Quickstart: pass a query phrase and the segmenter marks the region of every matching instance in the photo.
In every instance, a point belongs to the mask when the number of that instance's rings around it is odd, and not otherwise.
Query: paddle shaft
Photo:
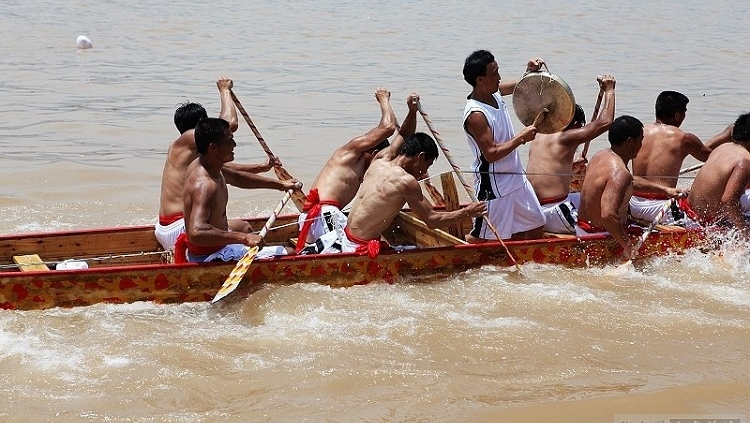
[[[647,239],[651,232],[655,228],[666,213],[670,208],[675,200],[670,198],[662,207],[657,214],[654,220],[650,224],[646,230],[639,238],[636,243],[634,247],[631,259],[632,260],[637,253],[640,248]]]
[[[591,119],[591,121],[597,120],[602,100],[603,100],[604,90],[600,88]],[[586,141],[582,150],[581,157],[585,159],[589,149],[590,141]]]
[[[238,110],[256,137],[262,148],[269,158],[275,157],[257,128],[251,119],[248,113],[236,96],[234,92],[230,88],[230,93],[233,101]],[[292,197],[295,204],[299,211],[303,211],[303,206],[306,199],[305,195],[299,188],[295,189]],[[285,180],[294,179],[283,166],[274,166],[274,171],[278,179],[283,181]]]
[[[424,110],[419,102],[417,104],[420,114],[439,145],[449,163],[453,169],[460,182],[464,187],[467,193],[473,202],[477,202],[478,201],[472,187],[466,181],[461,170],[456,164],[449,149],[446,146],[439,133],[434,127],[431,120]],[[481,216],[484,218],[488,226],[501,244],[509,258],[519,271],[520,273],[520,267],[503,240],[494,225],[489,219],[487,215]]]
[[[279,203],[274,210],[272,214],[261,229],[258,234],[262,240],[264,238],[268,232],[283,208],[292,196],[294,191],[295,190],[288,190],[282,199]]]
[[[704,164],[705,163],[700,163],[683,169],[679,171],[679,174],[682,175],[682,174],[697,170],[701,168]]]
[[[239,284],[247,271],[250,265],[259,251],[259,247],[256,246],[249,249],[237,263],[224,282],[212,301],[214,303],[220,300],[233,292]],[[258,235],[260,236],[261,240],[265,237],[281,211],[292,196],[294,189],[286,191],[284,196],[262,228]]]

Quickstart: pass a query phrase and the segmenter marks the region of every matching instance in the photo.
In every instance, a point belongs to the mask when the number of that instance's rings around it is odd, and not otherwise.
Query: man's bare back
[[[417,143],[431,144],[431,153],[419,152],[412,156],[398,154],[393,157],[380,157],[372,163],[357,194],[348,218],[347,228],[353,236],[366,240],[379,239],[382,233],[391,223],[393,219],[407,202],[413,212],[430,227],[446,226],[466,218],[479,216],[486,211],[486,203],[472,203],[459,210],[448,212],[439,212],[434,210],[432,205],[423,195],[417,179],[425,175],[438,154],[436,143],[426,134],[416,133],[404,141],[404,149],[414,151],[418,149],[410,146]]]
[[[400,166],[389,160],[375,160],[367,171],[364,181],[360,187],[350,212],[347,225],[356,236],[365,239],[377,239],[407,202],[405,193],[414,190],[414,186],[421,191],[416,179],[410,175]]]
[[[586,222],[595,227],[606,228],[611,232],[608,227],[616,223],[620,226],[625,223],[627,215],[628,200],[632,191],[632,175],[620,156],[616,155],[610,148],[599,152],[593,156],[589,164],[583,186],[579,214],[579,220]]]
[[[701,161],[705,161],[712,151],[702,143],[698,137],[691,133],[685,132],[676,126],[658,123],[644,125],[644,138],[642,146],[633,162],[633,174],[664,186],[676,188],[680,169],[685,158],[690,155]]]
[[[689,100],[685,95],[675,91],[663,91],[657,97],[655,105],[656,121],[652,124],[644,125],[644,137],[641,149],[633,160],[633,175],[659,185],[650,189],[647,185],[639,188],[640,180],[636,179],[636,190],[652,191],[659,186],[676,188],[680,169],[685,158],[689,155],[700,161],[706,161],[712,149],[704,145],[696,135],[683,131],[680,127],[685,119]]]
[[[688,199],[689,204],[708,224],[724,219],[728,219],[739,229],[748,232],[740,205],[740,197],[745,191],[746,186],[750,183],[750,153],[748,149],[749,143],[737,143],[733,142],[720,145],[714,150],[695,178]]]

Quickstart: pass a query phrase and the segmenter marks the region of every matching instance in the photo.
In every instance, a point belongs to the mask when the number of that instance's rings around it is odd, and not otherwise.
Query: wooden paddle
[[[418,110],[426,124],[436,140],[459,180],[464,187],[467,193],[473,202],[478,201],[472,187],[468,184],[463,175],[461,170],[456,164],[449,149],[446,146],[439,133],[434,127],[430,118],[424,111],[420,103],[417,102]],[[521,269],[519,265],[511,253],[493,224],[485,214],[483,217],[491,230],[503,247],[508,257],[520,273]],[[542,120],[546,115],[543,109],[535,119],[536,124],[542,115]]]
[[[680,175],[697,170],[701,168],[704,164],[705,163],[700,163],[692,166],[690,166],[679,171],[679,173]]]
[[[620,272],[624,271],[632,267],[633,261],[638,252],[638,251],[664,216],[670,209],[675,200],[672,198],[667,200],[657,214],[654,220],[649,225],[642,235],[638,239],[632,251],[631,259],[618,266],[617,269]]]
[[[235,105],[256,137],[264,151],[268,156],[270,158],[275,156],[270,149],[257,128],[252,121],[249,115],[232,90],[230,88],[230,94]],[[299,211],[302,211],[306,199],[306,195],[299,188],[294,190],[292,197],[293,202]],[[285,180],[294,179],[282,166],[274,166],[274,171],[278,179],[283,181]]]
[[[217,302],[234,291],[242,280],[249,267],[259,251],[259,246],[254,246],[248,250],[245,254],[237,263],[213,299],[212,304]],[[274,210],[272,214],[259,233],[259,236],[263,239],[271,227],[285,205],[293,195],[294,189],[286,192],[281,201]]]
[[[603,100],[604,90],[600,88],[592,116],[589,122],[591,122],[597,119],[602,101]],[[590,145],[590,141],[586,141],[584,145],[583,149],[581,153],[581,159],[585,160]],[[597,80],[598,81],[602,80],[600,76]]]

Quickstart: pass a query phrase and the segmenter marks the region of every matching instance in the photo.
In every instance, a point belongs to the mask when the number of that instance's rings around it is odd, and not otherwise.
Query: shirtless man
[[[632,191],[633,177],[627,166],[629,161],[638,154],[643,138],[643,124],[637,119],[631,116],[620,116],[614,120],[609,130],[608,138],[610,143],[610,148],[599,151],[594,155],[589,163],[586,176],[583,183],[578,219],[579,235],[607,232],[614,238],[623,249],[624,261],[630,261],[634,253],[632,244],[624,229],[628,217],[627,210]]]
[[[419,132],[408,137],[393,157],[385,155],[375,160],[365,174],[364,179],[350,211],[344,237],[341,241],[343,252],[356,252],[369,255],[374,258],[379,252],[381,234],[391,223],[406,202],[413,212],[431,228],[447,226],[466,218],[477,217],[486,212],[485,202],[472,203],[463,208],[449,212],[435,211],[432,205],[423,195],[418,180],[423,177],[438,155],[438,149],[434,140],[427,134]]]
[[[313,183],[303,210],[299,217],[300,234],[296,249],[299,254],[307,243],[314,243],[324,235],[331,232],[337,233],[328,237],[332,240],[341,238],[348,217],[340,210],[353,199],[361,183],[364,174],[377,152],[386,149],[389,145],[387,138],[392,135],[396,127],[396,119],[390,103],[390,92],[385,88],[378,88],[375,93],[375,97],[381,108],[381,118],[379,124],[363,135],[356,137],[336,149],[325,164]],[[401,131],[414,132],[416,125],[416,115],[418,95],[411,93],[407,99],[409,111]],[[313,250],[304,251],[321,252],[327,248],[322,245]]]
[[[233,173],[224,171],[224,165],[234,159],[234,149],[236,145],[230,126],[225,120],[218,118],[205,118],[200,120],[195,129],[195,141],[199,157],[189,166],[184,186],[184,206],[186,233],[179,236],[175,245],[175,259],[182,258],[194,262],[207,262],[217,260],[228,261],[241,259],[249,247],[260,245],[262,241],[259,235],[248,233],[252,230],[247,222],[243,225],[240,220],[231,225],[225,213],[228,200],[227,182],[234,177]],[[267,188],[285,190],[300,186],[296,181],[280,181],[253,175],[254,178],[245,178],[239,186],[250,188]],[[287,253],[283,247],[269,251],[261,251],[259,257],[266,255],[281,255]]]
[[[652,222],[668,200],[681,194],[682,190],[677,188],[679,172],[685,158],[689,155],[700,161],[704,162],[711,152],[711,148],[703,144],[696,135],[684,131],[679,128],[684,121],[689,100],[685,95],[674,91],[663,91],[657,97],[655,105],[655,123],[644,125],[644,137],[642,146],[637,155],[633,160],[634,192],[630,202],[630,212],[633,218],[645,222]],[[676,205],[660,219],[661,224],[674,224],[684,220],[684,213]]]
[[[159,213],[159,218],[155,228],[155,236],[165,250],[173,248],[175,241],[179,235],[185,231],[185,226],[183,216],[183,204],[184,184],[188,166],[199,156],[195,144],[194,129],[201,118],[208,117],[206,111],[199,103],[183,103],[175,112],[174,122],[181,135],[170,145],[163,170],[161,186]],[[236,131],[238,127],[236,111],[230,92],[234,82],[230,79],[222,77],[216,82],[220,93],[221,109],[219,117],[227,121],[232,132]],[[246,173],[256,174],[268,171],[275,165],[282,165],[276,157],[270,159],[264,164],[242,164],[228,163],[222,170],[235,176],[226,181],[231,184]]]
[[[740,204],[742,196],[750,181],[750,112],[739,116],[735,122],[732,131],[732,143],[725,143],[715,148],[697,175],[692,185],[687,201],[689,208],[686,213],[692,218],[706,225],[730,223],[746,237],[750,237],[750,229],[743,215]]]
[[[719,145],[732,142],[732,134],[734,127],[734,123],[727,126],[724,130],[713,137],[705,144],[713,150]],[[748,186],[741,198],[741,206],[743,213],[747,219],[750,219],[750,186]]]
[[[570,193],[571,174],[575,152],[579,145],[594,139],[608,130],[614,118],[615,106],[615,78],[610,75],[605,75],[597,79],[603,94],[601,111],[596,119],[586,126],[584,110],[577,104],[573,120],[564,130],[551,134],[537,134],[529,150],[529,158],[527,166],[527,178],[533,187],[546,218],[545,231],[551,233],[574,234],[578,215],[577,209],[580,193]]]
[[[498,64],[492,54],[485,50],[476,50],[466,58],[463,69],[464,80],[472,86],[472,91],[467,98],[463,118],[463,127],[474,159],[470,169],[478,176],[475,185],[476,199],[488,202],[488,217],[503,239],[524,239],[541,238],[546,220],[532,187],[526,177],[517,149],[521,145],[534,139],[537,129],[533,126],[526,127],[516,136],[509,113],[502,96],[512,94],[517,84],[515,80],[501,80]],[[478,217],[471,232],[466,235],[466,241],[474,243],[482,243],[495,238],[486,221]],[[545,61],[537,57],[527,62],[527,72],[537,71]]]

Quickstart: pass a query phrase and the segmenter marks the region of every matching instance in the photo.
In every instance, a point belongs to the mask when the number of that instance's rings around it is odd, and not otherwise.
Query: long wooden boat
[[[26,310],[93,305],[97,303],[127,303],[139,301],[166,303],[210,301],[236,263],[174,264],[170,252],[161,249],[153,234],[153,226],[125,227],[0,236],[0,308]],[[485,265],[513,266],[500,241],[471,246],[447,231],[429,229],[411,214],[402,212],[384,236],[391,244],[409,247],[384,251],[375,259],[354,254],[291,256],[254,261],[234,296],[247,295],[265,284],[290,284],[308,282],[344,287],[376,281],[393,282],[416,275],[450,274]],[[607,263],[619,255],[616,242],[604,234],[579,237],[572,236],[550,236],[539,240],[505,242],[517,263],[535,262],[577,267]],[[704,238],[703,232],[675,227],[658,226],[638,252],[639,258],[684,250],[699,245]],[[276,229],[267,234],[268,244],[291,245],[298,234],[295,215],[283,215],[276,220]],[[87,269],[54,270],[57,263],[71,259],[87,263]],[[43,264],[24,264],[24,258],[40,257]],[[261,227],[267,218],[249,219],[254,227]],[[471,224],[467,223],[451,230],[465,230]]]

